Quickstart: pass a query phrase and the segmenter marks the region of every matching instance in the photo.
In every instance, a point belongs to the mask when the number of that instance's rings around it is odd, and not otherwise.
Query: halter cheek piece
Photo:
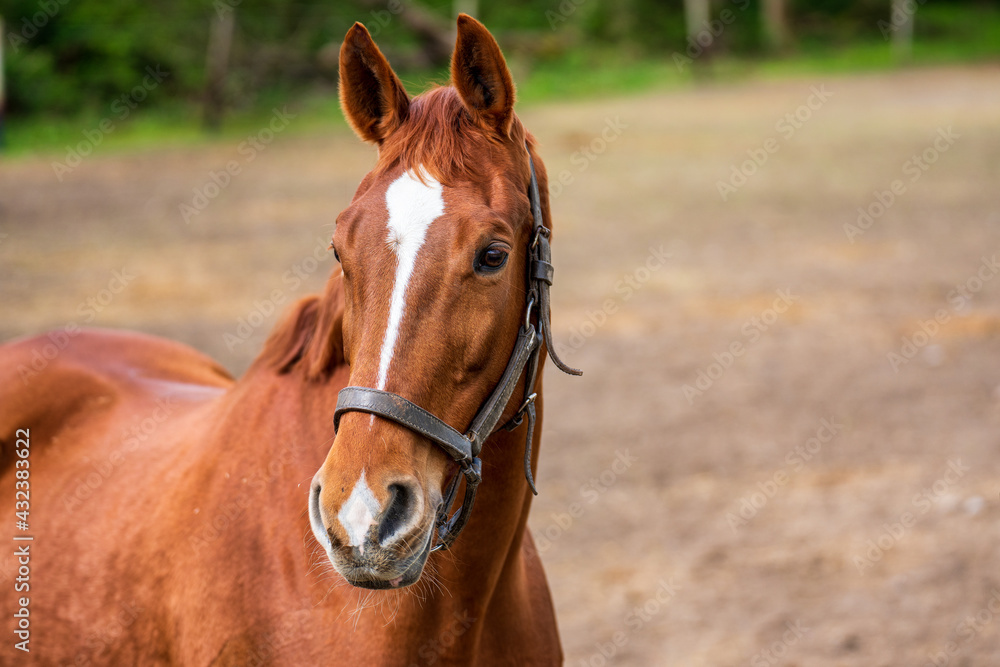
[[[524,459],[525,476],[532,491],[537,495],[531,471],[531,446],[536,415],[534,402],[541,341],[544,340],[549,356],[560,370],[573,375],[582,375],[582,371],[567,366],[556,356],[551,336],[549,291],[554,272],[549,241],[550,230],[544,226],[535,169],[529,153],[530,179],[529,195],[533,224],[528,251],[528,284],[525,318],[507,366],[497,386],[482,405],[464,435],[434,415],[399,395],[371,388],[350,386],[340,390],[334,417],[335,433],[343,413],[350,411],[367,412],[395,422],[433,441],[458,463],[466,481],[465,497],[460,508],[449,518],[448,513],[457,494],[460,478],[456,473],[448,486],[436,520],[438,544],[431,550],[448,549],[468,522],[481,479],[481,461],[478,457],[484,443],[493,433],[523,374],[525,378],[523,398],[515,415],[500,427],[511,431],[522,424],[525,414],[528,420]],[[532,323],[533,310],[536,316]]]

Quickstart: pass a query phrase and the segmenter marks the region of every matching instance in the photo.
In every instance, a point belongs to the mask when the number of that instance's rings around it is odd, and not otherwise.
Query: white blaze
[[[421,183],[412,172],[404,172],[386,191],[386,204],[389,215],[386,242],[397,257],[397,262],[387,326],[381,350],[377,382],[377,389],[384,389],[405,309],[406,291],[415,266],[418,253],[423,244],[430,224],[444,212],[444,203],[441,184],[426,173],[422,174],[426,183]]]
[[[338,518],[348,537],[348,546],[363,546],[365,536],[370,528],[375,522],[375,517],[379,514],[380,506],[366,482],[364,470],[362,472],[349,497],[338,513]]]

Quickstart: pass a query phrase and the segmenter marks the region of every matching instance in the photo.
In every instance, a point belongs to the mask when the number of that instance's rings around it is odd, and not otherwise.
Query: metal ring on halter
[[[537,393],[531,393],[523,402],[515,414],[521,414],[529,405],[533,403],[537,396]]]
[[[528,249],[533,250],[537,246],[539,242],[540,236],[544,236],[548,237],[550,230],[543,225],[539,224],[535,229],[532,242]]]

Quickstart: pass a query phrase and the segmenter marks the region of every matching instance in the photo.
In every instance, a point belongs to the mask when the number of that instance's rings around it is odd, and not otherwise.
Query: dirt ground
[[[586,369],[582,379],[547,371],[545,437],[532,520],[555,598],[568,665],[996,665],[1000,658],[1000,264],[1000,66],[981,66],[842,77],[716,84],[674,93],[531,107],[520,114],[539,139],[550,173],[564,181],[554,199],[556,274],[554,324],[567,361]],[[344,130],[297,135],[292,121],[289,130],[251,158],[233,143],[141,153],[92,156],[58,182],[48,158],[0,163],[0,340],[73,323],[138,329],[183,340],[214,355],[236,373],[246,368],[285,304],[320,287],[335,262],[323,250],[334,221],[374,156]],[[228,161],[238,161],[241,172],[185,222],[179,206],[191,203]]]

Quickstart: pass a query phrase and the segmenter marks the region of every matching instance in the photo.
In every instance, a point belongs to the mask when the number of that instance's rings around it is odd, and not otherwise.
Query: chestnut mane
[[[341,274],[337,272],[330,277],[322,295],[313,294],[297,301],[287,312],[281,321],[272,331],[258,356],[252,365],[250,371],[260,368],[283,374],[298,368],[302,369],[307,380],[322,381],[329,377],[335,368],[344,361],[343,352],[342,320],[344,307]]]

